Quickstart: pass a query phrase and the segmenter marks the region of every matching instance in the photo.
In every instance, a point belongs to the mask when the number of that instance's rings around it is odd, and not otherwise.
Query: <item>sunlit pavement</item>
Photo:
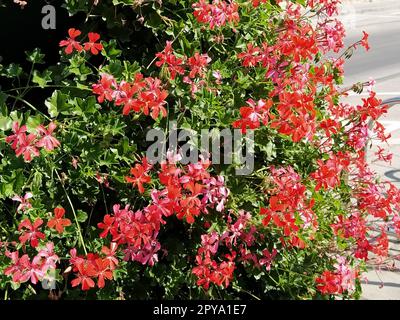
[[[345,65],[345,87],[357,82],[364,82],[372,78],[378,81],[374,89],[382,100],[400,96],[400,0],[374,0],[370,2],[366,0],[345,0],[343,6],[341,21],[346,25],[347,35],[346,46],[353,43],[362,38],[362,31],[366,31],[370,36],[369,41],[371,48],[367,53],[362,47],[355,52],[353,56]],[[390,181],[400,187],[400,104],[392,107],[386,115],[379,120],[393,136],[389,139],[389,144],[379,145],[388,149],[393,153],[393,159],[391,164],[373,161],[375,152],[378,148],[376,142],[368,152],[368,158],[373,170],[377,172],[383,179]],[[362,299],[393,299],[400,300],[400,260],[394,262],[394,270],[377,270],[371,264],[371,270],[365,275],[368,280],[366,284],[363,280],[363,294]],[[400,255],[400,244],[394,235],[389,231],[392,249],[391,255]],[[361,104],[361,99],[369,94],[364,92],[361,96],[355,94],[345,99],[345,101],[354,104]]]

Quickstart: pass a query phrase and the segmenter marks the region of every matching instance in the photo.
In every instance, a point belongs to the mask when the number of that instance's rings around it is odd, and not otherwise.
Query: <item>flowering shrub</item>
[[[59,63],[49,66],[39,48],[27,53],[27,63],[4,62],[0,69],[3,84],[0,93],[0,222],[0,290],[6,298],[59,298],[139,299],[158,298],[327,299],[337,295],[347,298],[359,298],[361,290],[360,280],[367,261],[373,259],[382,264],[389,263],[387,227],[392,226],[400,236],[400,192],[393,184],[378,179],[365,162],[365,149],[373,136],[383,142],[390,138],[377,120],[387,109],[369,87],[370,96],[353,107],[339,100],[351,90],[358,92],[373,83],[359,83],[348,89],[341,89],[344,61],[358,47],[369,49],[367,33],[360,34],[360,40],[346,49],[343,44],[344,27],[336,18],[339,1],[315,0],[236,0],[143,2],[131,1],[65,1],[65,7],[71,15],[83,12],[88,20],[71,26],[59,43]],[[228,128],[254,132],[254,172],[244,176],[234,174],[238,164],[221,164],[213,158],[201,157],[192,163],[181,163],[182,155],[169,152],[161,163],[153,163],[146,158],[146,132],[153,127],[166,131],[171,121],[176,121],[179,128],[190,128],[196,131]],[[375,156],[389,162],[391,155],[381,148]],[[369,120],[374,120],[373,135],[368,130]],[[15,1],[28,7],[29,2]]]

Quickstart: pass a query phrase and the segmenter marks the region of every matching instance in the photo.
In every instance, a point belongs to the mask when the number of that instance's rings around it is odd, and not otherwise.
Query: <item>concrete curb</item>
[[[342,5],[343,4],[348,3],[371,3],[376,2],[374,3],[379,2],[386,2],[386,0],[341,0]]]

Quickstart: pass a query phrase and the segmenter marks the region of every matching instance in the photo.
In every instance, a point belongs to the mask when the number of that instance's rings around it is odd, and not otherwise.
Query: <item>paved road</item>
[[[345,87],[354,83],[368,81],[370,77],[378,81],[375,89],[382,100],[400,95],[400,0],[375,0],[371,2],[365,1],[352,1],[344,3],[341,20],[345,23],[347,34],[346,44],[350,45],[360,39],[364,30],[370,34],[370,51],[366,52],[363,48],[359,49],[345,65]],[[372,164],[373,169],[385,179],[391,181],[400,187],[400,105],[393,107],[381,121],[392,135],[388,145],[382,146],[389,148],[394,156],[391,164],[376,162]],[[400,300],[400,271],[375,270],[372,268],[366,275],[369,284],[363,284],[363,299],[393,299]],[[394,236],[390,242],[395,254],[399,254],[400,245],[398,240]],[[360,103],[362,96],[354,95],[346,99],[347,102],[355,104]],[[369,153],[373,158],[373,152],[377,147],[376,143]],[[396,261],[396,267],[400,268],[400,261]]]
[[[400,0],[376,0],[372,2],[363,1],[361,2],[346,2],[342,7],[342,14],[341,19],[344,23],[347,31],[346,45],[352,44],[362,38],[362,30],[370,34],[369,40],[371,48],[367,53],[362,47],[356,51],[351,59],[346,62],[345,67],[345,86],[360,81],[367,81],[370,77],[377,81],[376,89],[380,94],[383,99],[395,96],[400,96]],[[400,112],[398,119],[400,121]]]
[[[371,78],[377,81],[375,89],[382,100],[394,97],[400,97],[400,0],[375,0],[371,2],[361,0],[346,2],[343,6],[341,20],[345,23],[347,34],[346,45],[350,45],[360,39],[363,30],[370,34],[370,43],[371,49],[367,52],[362,48],[356,51],[351,59],[345,63],[345,87],[357,82],[365,82]],[[392,164],[381,162],[375,162],[372,167],[382,176],[391,181],[400,187],[400,105],[394,107],[381,119],[387,130],[393,137],[389,140],[390,150],[394,154]],[[360,103],[362,97],[369,94],[365,92],[360,96],[356,94],[345,100],[353,104]],[[376,144],[371,151],[378,149]],[[380,147],[389,147],[385,144]]]

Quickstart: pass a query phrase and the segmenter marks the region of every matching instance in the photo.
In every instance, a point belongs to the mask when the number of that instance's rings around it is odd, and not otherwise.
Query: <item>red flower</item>
[[[37,138],[36,135],[35,135],[31,133],[27,136],[24,134],[21,138],[20,144],[18,148],[16,150],[16,156],[18,157],[23,154],[25,162],[30,162],[32,159],[32,157],[39,156],[40,153],[35,144]]]
[[[361,41],[361,45],[366,49],[367,52],[370,48],[368,40],[369,34],[364,31],[363,32],[363,37]]]
[[[172,43],[171,41],[167,41],[165,49],[163,51],[156,54],[156,56],[160,60],[156,62],[156,66],[160,67],[166,64],[170,73],[170,76],[171,80],[174,80],[177,74],[181,74],[180,75],[184,74],[184,68],[182,67],[183,63],[183,59],[178,58],[174,55],[172,47]]]
[[[24,125],[20,127],[19,123],[18,122],[14,122],[12,126],[12,130],[14,134],[6,137],[5,141],[8,143],[11,143],[12,141],[12,146],[10,147],[15,150],[18,146],[19,144],[23,143],[25,136],[26,136],[25,133],[27,130],[26,126]]]
[[[272,262],[274,259],[277,253],[277,250],[274,248],[270,253],[268,249],[266,249],[262,251],[263,255],[263,258],[260,259],[259,262],[261,266],[263,266],[265,265],[267,271],[270,271]]]
[[[66,46],[65,52],[66,54],[70,54],[72,53],[74,49],[79,52],[81,52],[83,48],[81,44],[77,41],[74,39],[77,37],[81,34],[81,31],[77,30],[73,28],[71,28],[68,30],[69,38],[66,39],[68,40],[62,40],[59,45],[62,47]]]
[[[247,128],[255,129],[260,127],[260,122],[267,124],[269,117],[269,111],[272,105],[272,100],[265,101],[261,98],[257,103],[252,99],[250,99],[245,102],[249,105],[240,108],[241,119],[237,120],[233,123],[233,128],[241,128],[242,133],[246,133]]]
[[[103,49],[103,45],[100,43],[95,43],[100,39],[100,35],[97,33],[90,32],[88,35],[89,39],[89,41],[84,44],[84,50],[87,51],[92,51],[90,52],[94,55],[96,55]]]
[[[109,267],[109,268],[113,270],[119,263],[118,259],[115,256],[116,252],[118,248],[118,244],[114,242],[111,242],[110,247],[110,248],[103,246],[101,252],[107,256],[103,259],[106,261],[108,261]]]
[[[376,243],[372,248],[372,252],[379,256],[384,257],[388,256],[388,249],[389,243],[387,234],[383,229],[382,232],[380,236],[376,239]]]
[[[108,234],[113,228],[114,218],[107,214],[107,215],[104,216],[104,222],[98,223],[98,228],[105,230],[100,234],[101,239],[102,238],[105,238]]]
[[[95,260],[96,274],[98,278],[98,287],[102,289],[105,285],[105,279],[112,280],[113,278],[113,273],[110,269],[108,260],[99,258]]]
[[[23,244],[24,244],[29,240],[32,247],[37,247],[39,243],[39,239],[45,239],[45,235],[39,231],[38,230],[39,227],[43,224],[43,220],[39,218],[38,217],[32,225],[31,221],[28,219],[26,219],[19,224],[18,229],[20,232],[22,229],[22,233],[19,239],[22,245]]]
[[[98,95],[97,99],[99,103],[103,103],[105,99],[106,100],[111,101],[113,100],[113,93],[117,85],[116,81],[113,76],[102,72],[101,77],[99,83],[93,85],[92,88],[94,94]]]
[[[247,43],[247,52],[245,52],[238,54],[238,59],[243,60],[242,62],[243,66],[248,67],[253,67],[257,65],[260,60],[259,54],[261,49],[257,47],[253,47],[251,43]]]
[[[200,215],[201,206],[201,202],[198,196],[203,191],[203,186],[193,182],[191,182],[186,185],[186,189],[192,193],[180,201],[181,210],[178,212],[177,217],[179,219],[183,219],[185,216],[187,223],[191,224],[195,222],[194,217]]]
[[[311,174],[311,178],[315,179],[317,183],[315,190],[318,191],[321,187],[327,190],[336,187],[340,185],[340,176],[342,171],[346,169],[349,164],[349,160],[345,157],[341,157],[342,153],[337,155],[332,155],[330,159],[325,162],[321,160],[317,160],[319,167],[317,171]]]
[[[197,74],[201,77],[204,77],[204,73],[207,65],[211,62],[211,58],[206,54],[202,54],[200,55],[197,51],[192,58],[191,56],[186,63],[189,65],[190,70],[189,77],[191,78],[195,78]]]
[[[226,2],[226,1],[213,0],[211,5],[208,1],[203,0],[199,0],[198,2],[193,4],[191,8],[194,8],[194,15],[199,23],[209,23],[210,29],[213,30],[215,26],[219,27],[223,26],[228,22],[233,23],[237,23],[240,19],[238,12],[238,4],[233,1]]]
[[[326,270],[327,271],[324,271],[322,275],[316,279],[317,287],[318,290],[323,294],[338,294],[342,293],[341,281],[340,277],[336,274],[330,271]]]
[[[253,7],[256,7],[254,8],[258,7],[260,3],[265,3],[270,0],[252,0]]]
[[[143,184],[149,183],[151,182],[151,178],[147,173],[149,169],[148,162],[147,164],[147,159],[144,157],[142,161],[144,165],[138,164],[136,164],[135,167],[130,169],[130,174],[134,176],[132,177],[126,176],[125,178],[128,183],[132,183],[133,185],[138,187],[140,193],[144,193],[145,189],[144,190]]]
[[[116,99],[115,103],[117,106],[122,105],[123,105],[123,115],[127,115],[129,114],[131,110],[137,112],[141,111],[141,102],[137,97],[138,92],[143,88],[137,84],[139,83],[134,83],[136,84],[132,85],[129,83],[125,82],[120,84],[119,89],[121,90],[122,94]]]
[[[72,287],[76,287],[80,284],[83,291],[87,291],[91,288],[95,287],[95,283],[92,278],[92,277],[96,276],[97,272],[95,267],[92,262],[87,261],[76,264],[76,267],[78,271],[78,275],[76,279],[72,280],[71,285],[72,283]]]
[[[47,151],[55,150],[53,149],[60,146],[60,142],[54,137],[52,135],[56,127],[56,125],[54,122],[50,122],[47,130],[43,125],[39,125],[36,130],[41,136],[40,140],[36,143],[37,148],[38,147],[44,147]]]
[[[63,217],[65,213],[65,209],[63,208],[55,208],[54,211],[55,217],[48,221],[47,226],[52,229],[56,229],[59,234],[62,234],[64,231],[64,227],[70,226],[71,225],[71,221],[69,219],[63,218]]]

